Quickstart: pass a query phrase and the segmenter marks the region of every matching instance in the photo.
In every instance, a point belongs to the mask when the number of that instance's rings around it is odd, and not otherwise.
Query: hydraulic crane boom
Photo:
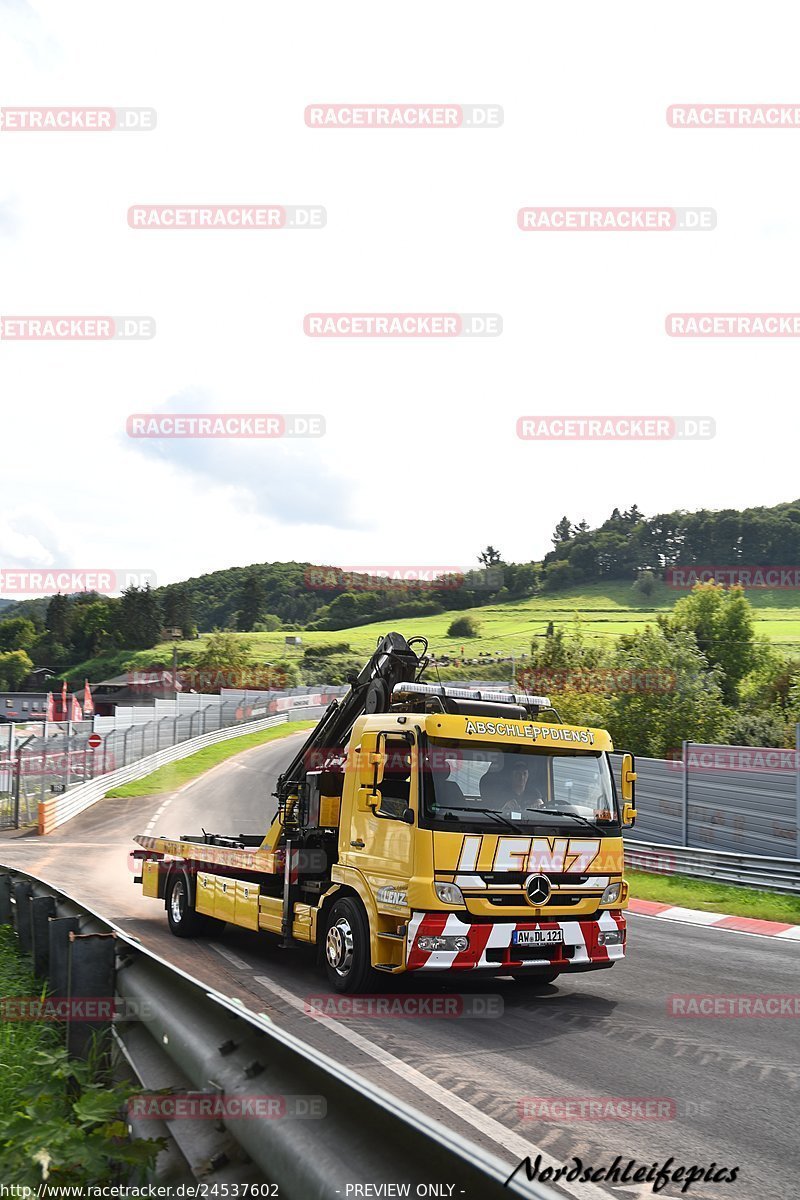
[[[420,637],[407,640],[398,632],[391,632],[380,639],[376,650],[357,676],[351,678],[351,688],[342,699],[332,701],[327,711],[285,771],[279,776],[276,791],[279,813],[285,814],[288,800],[294,796],[301,797],[308,770],[323,770],[328,760],[343,750],[355,722],[360,715],[389,711],[394,685],[415,682],[427,664],[427,639]],[[420,645],[421,653],[416,652],[414,645]]]

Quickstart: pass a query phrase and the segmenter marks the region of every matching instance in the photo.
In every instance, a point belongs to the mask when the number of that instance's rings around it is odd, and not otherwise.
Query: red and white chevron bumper
[[[486,969],[497,972],[529,967],[558,967],[564,970],[604,965],[624,957],[626,924],[624,912],[604,910],[598,917],[584,920],[523,920],[515,922],[466,923],[453,913],[414,913],[408,925],[406,969],[411,970],[439,969],[456,970]],[[563,940],[543,949],[514,945],[514,930],[561,930]],[[420,949],[419,940],[442,936],[467,938],[467,949]],[[621,944],[605,945],[600,940],[600,933],[622,933]]]

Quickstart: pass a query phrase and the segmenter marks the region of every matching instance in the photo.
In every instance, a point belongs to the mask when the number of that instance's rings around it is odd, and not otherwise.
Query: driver
[[[507,785],[505,790],[508,797],[503,804],[501,812],[506,813],[523,813],[529,808],[545,808],[545,802],[541,795],[529,793],[527,789],[530,773],[528,765],[523,761],[515,761],[507,777]]]

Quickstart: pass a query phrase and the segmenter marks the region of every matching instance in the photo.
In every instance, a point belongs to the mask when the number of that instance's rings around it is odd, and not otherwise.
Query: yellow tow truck
[[[613,743],[605,730],[563,724],[545,696],[457,688],[420,681],[427,663],[427,640],[388,633],[343,697],[334,701],[277,783],[275,815],[265,837],[213,834],[137,838],[143,893],[164,902],[171,931],[178,937],[198,937],[230,924],[280,937],[280,945],[315,944],[332,987],[339,992],[374,991],[381,976],[406,972],[477,972],[551,982],[561,974],[608,969],[625,955],[628,886],[623,877],[622,829],[635,823],[635,774],[632,755],[623,755],[619,798],[609,758]]]

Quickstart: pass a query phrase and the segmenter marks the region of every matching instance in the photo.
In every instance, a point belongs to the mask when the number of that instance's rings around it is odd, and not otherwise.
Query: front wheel
[[[352,898],[344,897],[335,903],[330,912],[327,925],[324,948],[326,973],[329,983],[337,992],[344,993],[364,991],[375,986],[377,977],[371,965],[369,929],[366,915],[361,905]]]
[[[223,924],[210,917],[197,913],[193,908],[189,881],[183,872],[171,876],[167,885],[166,906],[169,928],[173,935],[179,937],[199,937],[221,928]]]

